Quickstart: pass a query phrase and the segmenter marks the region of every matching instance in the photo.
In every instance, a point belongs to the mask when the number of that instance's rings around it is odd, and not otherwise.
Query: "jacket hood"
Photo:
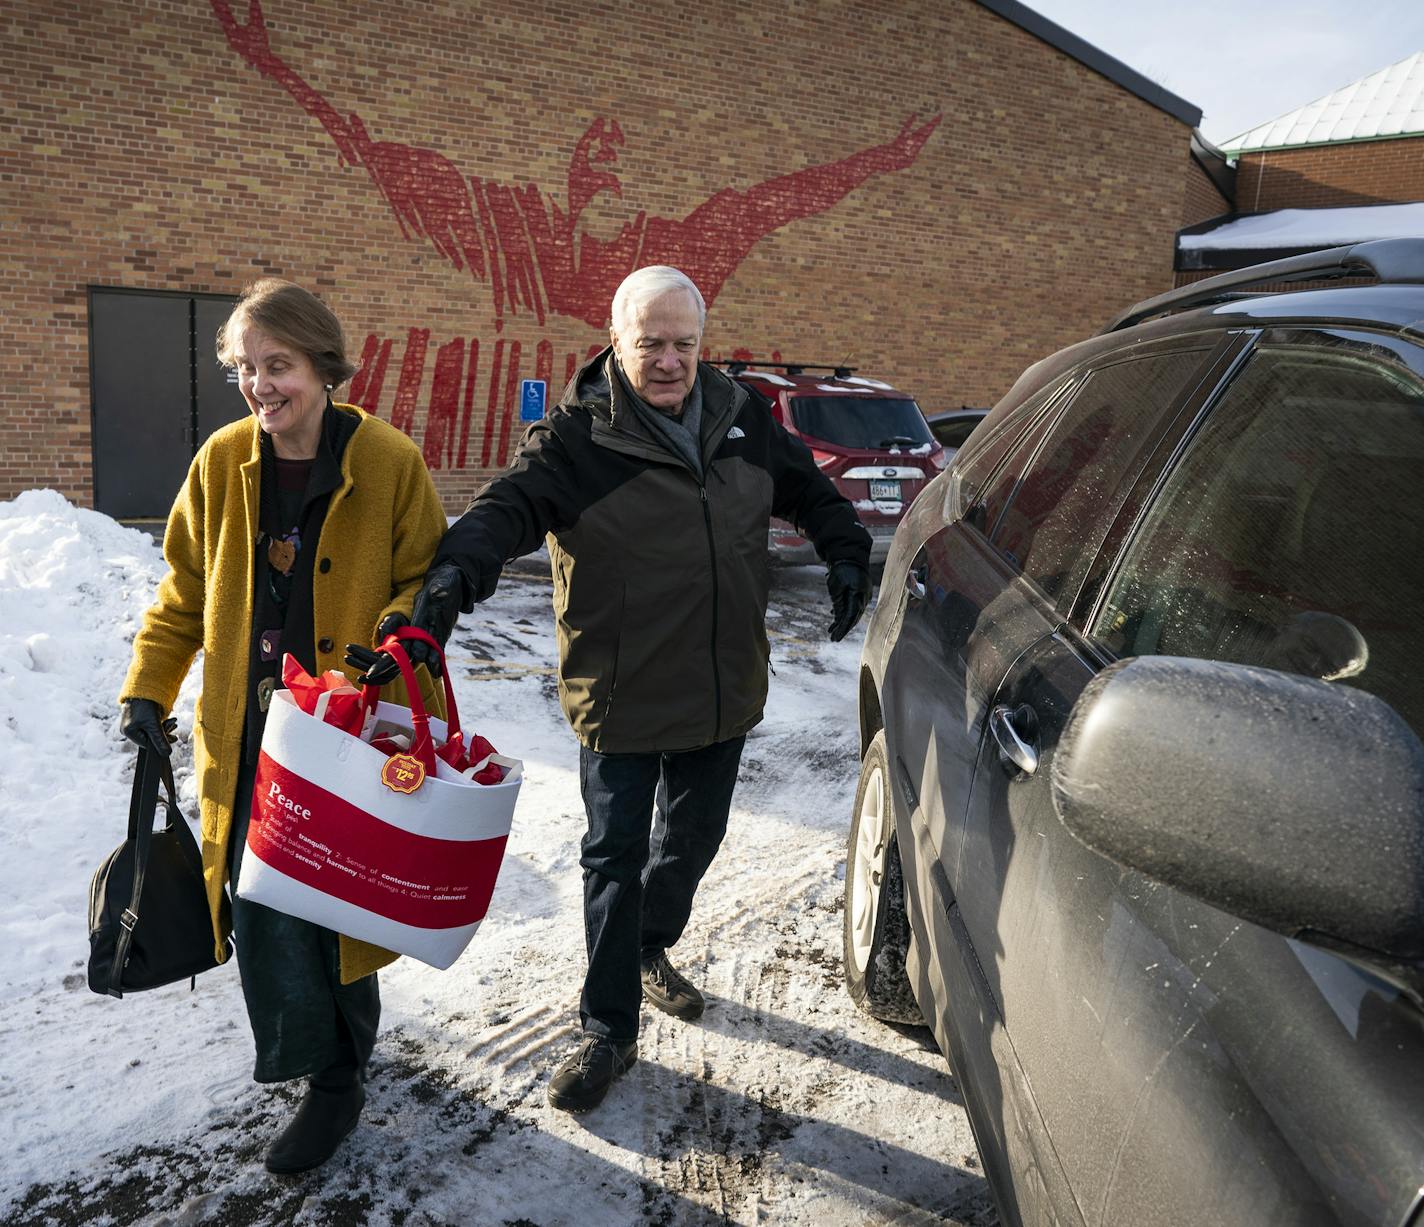
[[[610,389],[604,366],[612,353],[612,346],[608,345],[580,366],[569,381],[559,399],[557,407],[567,409],[601,406],[606,410],[610,402]]]

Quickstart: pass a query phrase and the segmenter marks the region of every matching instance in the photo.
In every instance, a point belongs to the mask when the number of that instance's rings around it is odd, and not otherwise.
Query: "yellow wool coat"
[[[164,541],[168,571],[136,637],[132,663],[119,698],[150,698],[168,713],[199,648],[205,653],[194,733],[204,871],[218,958],[226,959],[226,925],[220,906],[226,881],[233,806],[242,753],[253,611],[254,555],[259,528],[260,453],[257,420],[251,417],[218,430],[200,449],[169,515]],[[318,670],[342,669],[346,643],[373,643],[377,625],[392,612],[410,615],[415,595],[446,526],[446,518],[419,449],[406,435],[357,407],[342,404],[335,408],[360,419],[341,457],[342,484],[332,495],[319,537],[312,579],[313,636]],[[341,979],[349,983],[394,960],[395,954],[342,936]],[[423,668],[419,674],[428,711],[444,715],[443,695]],[[384,690],[383,698],[404,704],[405,690],[399,679]]]

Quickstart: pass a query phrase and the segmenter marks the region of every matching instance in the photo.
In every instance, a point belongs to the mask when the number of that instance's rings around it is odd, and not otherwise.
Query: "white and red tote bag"
[[[412,705],[409,709],[377,700],[378,689],[367,686],[363,697],[377,731],[400,727],[412,734],[409,752],[391,755],[301,709],[287,689],[274,692],[263,736],[237,896],[444,969],[452,964],[472,938],[486,912],[500,866],[521,781],[522,765],[516,760],[494,759],[505,770],[501,783],[480,783],[449,765],[435,751],[459,735],[459,720],[447,669],[443,671],[449,724],[426,715],[414,672],[398,638],[419,638],[439,650],[433,639],[407,627],[381,645],[399,664]]]

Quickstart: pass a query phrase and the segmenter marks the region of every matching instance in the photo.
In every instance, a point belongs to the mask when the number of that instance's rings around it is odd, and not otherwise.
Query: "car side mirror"
[[[1089,848],[1238,917],[1358,961],[1424,1001],[1424,745],[1392,707],[1360,689],[1261,668],[1172,657],[1139,657],[1107,667],[1084,688],[1072,711],[1054,756],[1051,781],[1055,808],[1065,827]]]

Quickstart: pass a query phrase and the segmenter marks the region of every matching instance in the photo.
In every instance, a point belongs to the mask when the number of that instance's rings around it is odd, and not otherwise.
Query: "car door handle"
[[[990,716],[990,729],[998,746],[1001,760],[1007,771],[1014,768],[1026,775],[1033,775],[1039,763],[1038,724],[1036,713],[1031,706],[1024,704],[1016,708],[1000,705],[993,707]]]

